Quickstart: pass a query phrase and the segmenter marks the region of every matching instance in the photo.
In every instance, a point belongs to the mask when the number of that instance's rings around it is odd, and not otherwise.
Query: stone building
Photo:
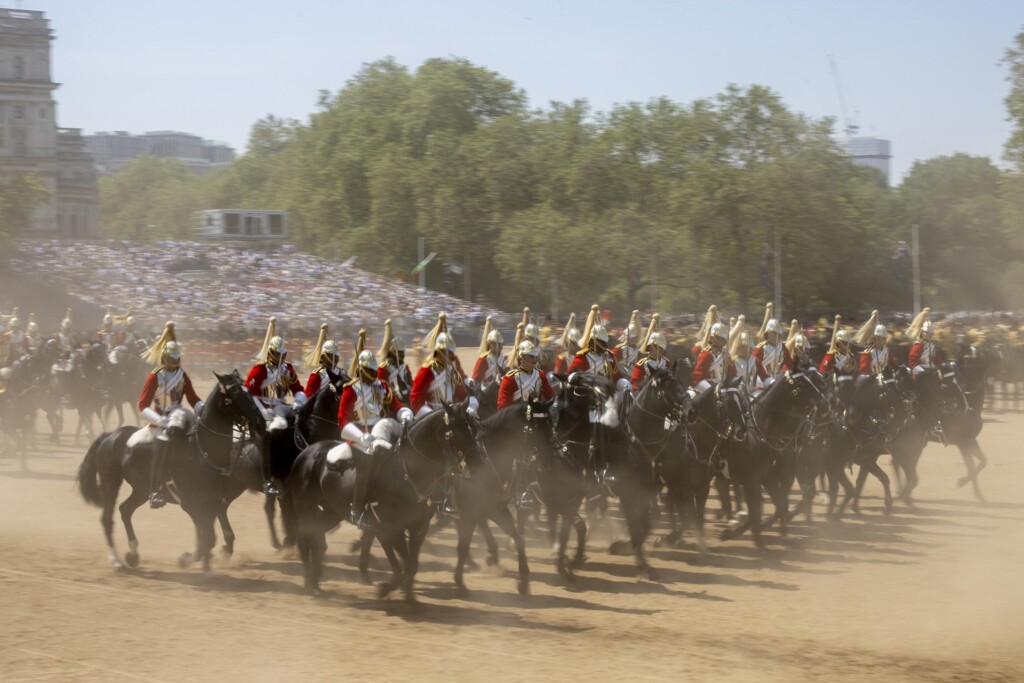
[[[58,127],[57,106],[52,94],[59,86],[51,78],[51,43],[54,38],[49,22],[42,11],[0,8],[0,181],[5,183],[22,174],[35,173],[52,192],[50,200],[36,209],[30,226],[13,226],[25,236],[55,237],[62,236],[94,236],[98,234],[98,191],[93,160],[86,150],[80,129]]]

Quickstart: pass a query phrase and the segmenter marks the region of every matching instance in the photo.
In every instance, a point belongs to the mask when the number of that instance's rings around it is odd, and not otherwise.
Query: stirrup
[[[457,515],[459,512],[457,507],[454,503],[451,497],[446,497],[442,502],[440,507],[440,511],[448,515]]]
[[[372,531],[375,527],[373,517],[364,510],[360,511],[353,511],[351,514],[351,523],[362,531]]]
[[[150,493],[149,498],[149,504],[150,508],[155,509],[163,508],[166,504],[166,502],[159,491],[155,491]]]
[[[533,495],[527,490],[522,493],[517,499],[516,506],[521,509],[529,510],[533,510],[536,504],[536,501]]]
[[[598,473],[598,479],[600,483],[606,486],[610,486],[616,483],[616,477],[607,467]]]
[[[268,496],[279,496],[279,491],[274,485],[272,481],[268,480],[263,483],[263,493]]]

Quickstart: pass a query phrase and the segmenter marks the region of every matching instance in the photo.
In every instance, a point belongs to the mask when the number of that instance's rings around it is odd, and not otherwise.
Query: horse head
[[[663,415],[674,422],[681,422],[685,420],[692,423],[695,418],[695,411],[692,399],[684,385],[671,370],[660,369],[655,371],[639,390],[636,396],[636,402],[644,411]]]
[[[708,400],[713,407],[716,417],[724,428],[723,433],[738,441],[746,440],[751,420],[749,399],[743,389],[742,378],[736,378],[729,381],[724,381],[717,384],[712,392],[704,392],[710,395]]]
[[[256,436],[264,436],[266,429],[265,420],[254,399],[245,388],[244,382],[236,369],[230,373],[222,374],[214,372],[218,384],[211,393],[209,400],[204,405],[199,417],[201,421],[216,414],[222,415],[233,423],[247,429]]]

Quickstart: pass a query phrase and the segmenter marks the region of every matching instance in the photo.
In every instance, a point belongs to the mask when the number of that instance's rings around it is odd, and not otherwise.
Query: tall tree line
[[[716,96],[687,103],[658,99],[595,112],[584,99],[531,110],[524,92],[503,76],[459,58],[430,59],[413,72],[389,58],[366,65],[338,92],[322,92],[316,110],[305,123],[268,116],[254,124],[246,152],[228,167],[199,178],[172,161],[142,158],[101,182],[101,226],[110,237],[185,237],[194,233],[194,211],[209,208],[287,209],[295,244],[327,259],[358,256],[360,267],[405,279],[417,261],[417,240],[439,255],[428,282],[460,296],[468,288],[472,297],[511,311],[527,303],[539,310],[582,310],[595,300],[614,309],[700,310],[710,303],[752,311],[772,296],[775,259],[781,259],[786,311],[859,311],[870,308],[909,309],[911,302],[911,264],[899,242],[909,242],[911,225],[919,225],[924,300],[935,308],[1024,308],[1024,32],[1006,55],[1012,89],[1006,105],[1016,127],[1006,153],[1014,168],[1002,171],[986,158],[957,155],[916,163],[899,188],[889,188],[879,172],[852,165],[836,142],[833,120],[809,118],[786,107],[780,96],[764,86],[728,86]]]

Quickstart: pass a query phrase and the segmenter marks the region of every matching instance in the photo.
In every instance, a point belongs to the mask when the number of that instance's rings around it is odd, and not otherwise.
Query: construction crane
[[[839,99],[845,134],[848,138],[853,137],[858,133],[860,128],[856,121],[851,118],[848,111],[843,89],[838,67],[834,57],[830,54],[828,58],[831,67],[831,71]]]

